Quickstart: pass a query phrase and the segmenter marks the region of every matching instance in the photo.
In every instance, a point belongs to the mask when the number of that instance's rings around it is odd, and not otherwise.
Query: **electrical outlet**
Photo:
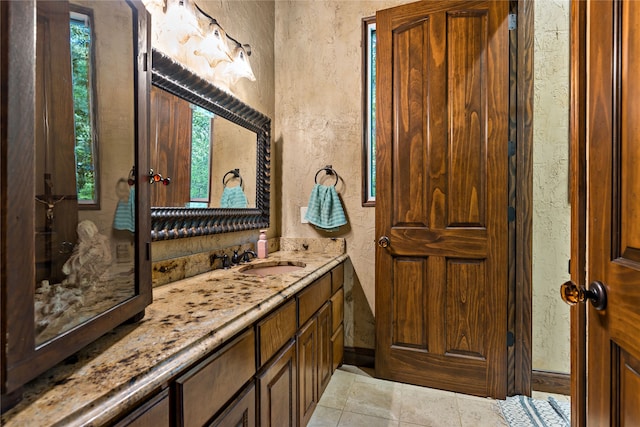
[[[307,212],[307,208],[309,207],[300,207],[300,213],[301,223],[305,224],[310,222],[305,219],[305,217]]]

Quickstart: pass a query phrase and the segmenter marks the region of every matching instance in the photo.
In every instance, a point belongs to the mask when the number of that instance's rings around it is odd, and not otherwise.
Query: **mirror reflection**
[[[169,185],[153,185],[151,191],[152,207],[177,207],[243,209],[256,207],[256,194],[257,134],[250,130],[177,96],[154,86],[151,92],[151,163],[153,171],[171,179]]]
[[[209,184],[208,192],[204,185],[196,191],[202,200],[191,200],[191,187],[184,184],[178,192],[183,193],[174,206],[158,206],[159,195],[152,201],[151,218],[152,225],[151,236],[153,240],[173,239],[263,228],[269,227],[271,136],[271,122],[270,118],[203,79],[154,48],[152,52],[152,66],[153,102],[157,107],[151,106],[152,124],[151,150],[155,160],[154,169],[176,163],[175,156],[180,156],[183,160],[177,163],[183,168],[175,168],[170,186],[156,186],[155,191],[169,190],[176,182],[191,183],[192,158],[168,146],[184,139],[190,139],[189,144],[193,144],[193,112],[201,110],[192,107],[191,103],[205,110],[202,126],[196,126],[203,134],[211,134],[210,148],[211,158],[210,176],[200,181]],[[241,203],[246,196],[247,208],[221,207],[237,194]],[[208,208],[192,207],[192,203],[204,204],[208,196]],[[165,135],[171,136],[170,143],[162,140]],[[238,177],[227,174],[238,169]],[[188,135],[179,139],[173,134]],[[164,177],[169,175],[165,172],[159,171]],[[183,118],[176,122],[175,116]],[[188,131],[182,127],[192,127]]]
[[[42,344],[135,295],[134,239],[135,221],[134,214],[135,184],[128,181],[128,174],[135,161],[134,24],[132,10],[126,2],[74,1],[37,1],[36,110],[36,162],[35,214],[36,271],[34,311],[36,327],[36,345]]]

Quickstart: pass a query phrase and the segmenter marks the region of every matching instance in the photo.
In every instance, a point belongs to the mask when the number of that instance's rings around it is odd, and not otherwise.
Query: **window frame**
[[[212,164],[213,158],[212,153],[214,141],[213,140],[215,119],[215,114],[195,104],[190,104],[192,113],[191,126],[192,127],[190,144],[191,150],[190,180],[189,191],[190,196],[189,199],[189,207],[209,207],[211,200],[211,188]],[[209,117],[209,148],[208,161],[207,192],[206,198],[193,198],[191,193],[193,184],[192,180],[193,176],[193,145],[194,141],[193,134],[194,113],[201,114]]]
[[[72,4],[69,4],[70,9],[69,24],[70,26],[74,14],[86,16],[88,20],[90,29],[90,45],[88,59],[88,71],[89,87],[88,91],[89,101],[89,109],[92,139],[91,141],[92,159],[94,186],[94,196],[93,200],[82,200],[78,197],[77,204],[79,210],[101,210],[101,197],[99,149],[99,122],[97,118],[98,102],[97,96],[96,53],[95,42],[96,38],[95,25],[95,21],[92,9]],[[75,164],[77,182],[77,158]],[[76,138],[75,133],[75,119],[74,122],[74,139]],[[75,98],[73,101],[75,110]],[[77,138],[74,145],[77,146]]]
[[[375,129],[375,119],[371,110],[373,100],[371,96],[375,96],[375,81],[371,82],[371,53],[375,46],[371,47],[371,34],[376,31],[376,25],[375,16],[362,18],[362,124],[363,128],[362,137],[362,207],[375,207],[375,135],[372,129]],[[374,90],[371,90],[372,84]]]

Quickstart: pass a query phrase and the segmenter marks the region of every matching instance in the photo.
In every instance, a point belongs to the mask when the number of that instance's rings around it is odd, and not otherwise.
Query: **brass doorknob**
[[[590,301],[596,310],[605,310],[607,303],[606,289],[603,283],[599,281],[593,281],[590,285],[588,289],[583,286],[578,287],[573,281],[567,281],[561,286],[560,290],[561,296],[564,302],[572,306],[580,302],[584,303],[587,299]]]
[[[383,236],[378,239],[378,245],[383,248],[387,248],[390,244],[390,240],[387,236]]]

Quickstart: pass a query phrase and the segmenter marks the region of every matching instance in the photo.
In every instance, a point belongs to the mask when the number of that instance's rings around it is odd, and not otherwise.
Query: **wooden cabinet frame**
[[[40,346],[35,345],[34,299],[35,253],[33,234],[35,205],[34,188],[35,95],[36,79],[35,69],[36,1],[27,0],[18,2],[2,2],[0,16],[1,33],[3,41],[2,58],[2,137],[0,170],[2,218],[0,225],[1,243],[1,307],[2,317],[0,343],[3,350],[0,372],[3,410],[15,403],[19,397],[21,386],[123,322],[144,313],[144,308],[151,303],[151,269],[149,249],[150,225],[148,186],[139,185],[137,189],[135,252],[136,274],[134,296]],[[146,11],[141,2],[127,1],[132,9],[134,44],[134,81],[136,96],[136,126],[135,145],[137,182],[144,183],[144,170],[148,171],[148,98],[151,76],[149,29]]]

